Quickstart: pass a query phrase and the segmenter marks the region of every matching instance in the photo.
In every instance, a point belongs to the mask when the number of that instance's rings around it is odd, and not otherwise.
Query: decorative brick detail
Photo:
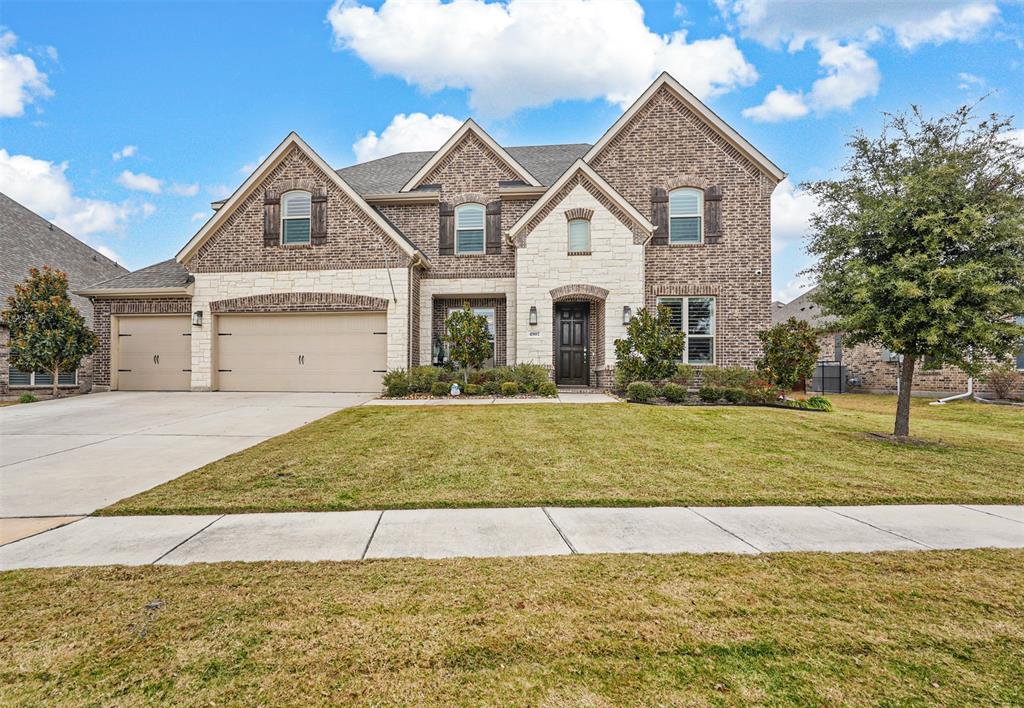
[[[486,204],[487,198],[483,193],[462,193],[464,194],[453,195],[449,200],[453,207],[468,203]]]
[[[707,179],[694,175],[684,174],[664,181],[657,186],[663,187],[666,191],[670,191],[681,188],[687,187],[707,190],[711,185]]]
[[[98,346],[93,355],[93,385],[99,387],[109,387],[111,380],[110,372],[111,354],[111,317],[119,315],[150,314],[191,314],[192,301],[188,298],[141,298],[137,299],[93,299],[93,329],[98,339]]]
[[[212,314],[241,313],[254,313],[315,312],[387,312],[388,302],[383,298],[352,294],[323,292],[276,292],[214,301],[209,303]]]
[[[607,299],[609,292],[607,289],[591,285],[581,284],[569,284],[552,289],[550,293],[553,302],[558,302],[564,300],[578,298],[592,298],[603,301]]]
[[[491,307],[495,309],[495,337],[494,348],[495,366],[502,366],[507,364],[507,305],[505,297],[495,298],[464,297],[466,298],[435,298],[433,302],[431,338],[444,331],[444,321],[448,312],[454,309],[460,309],[467,303],[471,307]]]
[[[576,207],[566,210],[565,217],[567,221],[578,220],[583,220],[590,221],[594,214],[594,209]]]
[[[722,287],[717,284],[704,285],[694,284],[662,284],[654,283],[648,287],[648,302],[653,302],[658,296],[699,296],[703,295],[714,296],[720,295],[722,291]]]
[[[497,180],[493,179],[494,172],[500,173],[500,181],[509,181],[521,179],[520,175],[496,153],[472,132],[468,132],[456,145],[451,147],[448,152],[416,186],[427,184],[438,184],[442,186],[442,195],[449,195],[445,200],[454,194],[462,192],[490,192],[497,189]],[[485,189],[460,189],[454,187],[454,183],[465,180],[472,184],[486,184]],[[452,180],[453,173],[463,175],[462,179]]]
[[[410,268],[409,279],[409,310],[410,314],[409,341],[409,350],[408,357],[410,366],[420,366],[420,309],[421,289],[420,285],[422,269],[414,266]]]
[[[298,270],[327,270],[406,267],[411,259],[380,226],[351,199],[298,148],[294,147],[220,226],[185,265],[192,273]],[[323,243],[299,248],[281,246],[263,246],[264,198],[266,191],[279,194],[297,186],[312,192],[327,195],[327,234]]]

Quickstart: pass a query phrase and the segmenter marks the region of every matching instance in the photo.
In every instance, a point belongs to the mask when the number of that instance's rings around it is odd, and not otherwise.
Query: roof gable
[[[299,150],[361,210],[377,226],[394,241],[399,248],[410,256],[427,263],[427,258],[402,234],[376,210],[371,207],[353,188],[294,132],[291,132],[209,219],[175,257],[176,262],[183,263],[197,253],[202,246],[231,216],[263,181],[289,154],[292,148]]]
[[[525,182],[532,186],[538,187],[542,186],[538,180],[485,132],[473,119],[467,119],[459,129],[427,160],[405,184],[400,191],[408,192],[420,186],[432,172],[468,135],[472,134],[484,144],[486,148]]]
[[[750,143],[667,72],[663,72],[651,85],[587,152],[583,159],[589,163],[599,156],[602,152],[632,120],[663,88],[669,91],[698,116],[719,136],[767,175],[779,182],[786,177],[786,173]]]

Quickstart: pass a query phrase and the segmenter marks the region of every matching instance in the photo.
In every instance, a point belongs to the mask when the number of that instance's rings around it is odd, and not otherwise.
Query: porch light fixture
[[[195,311],[192,315],[192,325],[198,327],[202,327],[203,321],[203,311]]]
[[[629,325],[632,317],[632,311],[629,305],[623,307],[623,311],[622,320],[623,325]]]
[[[531,306],[529,313],[529,324],[534,326],[538,324],[538,314],[536,306]]]

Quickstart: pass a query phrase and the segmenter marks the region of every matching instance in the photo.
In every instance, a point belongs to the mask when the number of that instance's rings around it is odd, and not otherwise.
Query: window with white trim
[[[311,193],[304,191],[292,191],[284,194],[281,198],[281,207],[282,221],[281,234],[282,244],[286,245],[309,244],[311,240]]]
[[[591,253],[590,221],[585,219],[573,219],[568,222],[568,251],[571,253]]]
[[[714,347],[715,325],[715,298],[708,296],[692,296],[688,297],[658,297],[657,304],[670,310],[670,323],[676,330],[686,333],[685,349],[681,360],[685,363],[697,365],[714,364],[715,358]]]
[[[12,366],[9,366],[9,375],[8,384],[12,387],[52,386],[52,374],[48,372],[26,372],[19,370]],[[77,371],[60,372],[58,376],[58,386],[72,386],[77,385]]]
[[[482,204],[468,203],[457,207],[455,211],[455,253],[459,255],[485,254],[485,208]]]
[[[669,193],[669,242],[673,244],[698,244],[702,242],[703,232],[703,193],[700,189],[688,188],[680,188]]]
[[[491,344],[491,356],[484,361],[483,367],[488,368],[494,365],[495,338],[496,326],[496,308],[492,307],[472,307],[471,310],[474,315],[486,317],[488,334]],[[448,360],[450,356],[450,346],[448,342],[443,342],[443,350],[445,359]],[[449,308],[445,313],[445,321],[452,312],[459,311],[463,308]]]

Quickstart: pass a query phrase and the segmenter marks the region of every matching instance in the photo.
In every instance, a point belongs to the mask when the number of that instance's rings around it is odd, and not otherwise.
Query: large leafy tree
[[[446,317],[444,340],[450,347],[450,359],[461,367],[463,371],[464,382],[468,382],[468,373],[470,369],[479,368],[492,353],[493,347],[488,328],[487,318],[482,315],[475,315],[467,302],[461,310],[454,310]]]
[[[819,356],[818,331],[807,322],[792,317],[787,320],[757,334],[762,343],[763,355],[756,363],[758,370],[764,373],[771,383],[785,390],[792,390],[801,379],[805,380],[812,375]]]
[[[79,367],[82,358],[92,353],[96,346],[96,337],[87,327],[84,318],[73,305],[68,296],[68,285],[66,273],[45,267],[41,270],[34,268],[30,269],[28,279],[15,286],[15,294],[7,298],[8,308],[0,314],[0,319],[10,332],[10,362],[22,371],[46,371],[52,375],[52,395],[58,395],[58,377],[61,372],[74,371]]]
[[[908,114],[887,115],[880,135],[871,138],[860,131],[848,144],[851,154],[840,179],[812,182],[803,186],[818,199],[818,209],[812,218],[809,252],[819,259],[810,271],[820,281],[816,300],[835,316],[848,344],[870,341],[900,355],[899,390],[894,435],[909,436],[910,399],[915,366],[924,356],[977,374],[989,358],[1002,359],[1018,346],[1024,331],[1007,316],[1024,312],[1024,147],[1012,140],[1010,119],[994,115],[979,119],[970,106],[936,118],[925,117],[916,107]]]
[[[653,313],[647,308],[641,308],[629,321],[625,338],[615,340],[614,344],[616,355],[616,375],[622,388],[634,381],[657,381],[668,377],[675,371],[676,363],[682,356],[686,337],[671,324],[671,310],[660,305]]]

